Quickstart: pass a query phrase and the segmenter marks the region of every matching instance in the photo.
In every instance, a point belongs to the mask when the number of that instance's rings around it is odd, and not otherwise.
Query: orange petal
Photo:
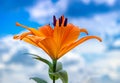
[[[64,31],[63,36],[59,39],[61,39],[62,45],[63,47],[75,41],[76,41],[79,36],[80,32],[80,29],[77,27],[71,24],[68,24],[65,28],[64,26]]]
[[[54,29],[53,36],[54,40],[56,43],[58,48],[60,48],[62,40],[61,42],[61,38],[62,38],[64,31],[64,27],[55,26]]]
[[[33,35],[45,37],[45,35],[37,30],[33,28],[30,28],[19,23],[17,21],[16,24],[18,26],[20,26],[27,29],[27,30],[31,31]]]
[[[62,22],[61,26],[65,26],[64,25],[65,18],[62,14],[61,18]]]
[[[26,38],[25,36],[22,40],[35,46],[39,47],[35,41],[35,40],[28,36]]]
[[[38,30],[44,34],[46,36],[52,36],[53,34],[53,30],[50,25],[46,25],[44,26],[39,28]]]
[[[17,22],[16,21],[16,26],[21,26],[21,24]]]
[[[88,31],[86,29],[82,28],[81,27],[80,32],[83,32],[87,34],[88,36]]]
[[[17,35],[13,36],[13,39],[19,39],[19,37],[20,36]]]
[[[25,32],[21,34],[19,38],[21,39],[19,40],[21,40],[28,35],[33,34],[30,32]]]
[[[69,51],[77,46],[82,43],[90,39],[96,39],[100,41],[101,43],[102,39],[96,36],[87,36],[85,37],[84,37],[73,43],[60,50],[59,53],[60,53],[58,58],[59,58],[65,54]]]
[[[40,41],[38,44],[40,48],[46,52],[52,59],[54,57],[50,56],[51,55],[48,49],[42,44],[41,43]],[[44,40],[43,39],[43,41],[44,41]]]
[[[52,38],[47,38],[42,41],[40,43],[48,50],[49,54],[49,55],[52,59],[56,59],[58,53],[58,49],[55,42]]]
[[[33,45],[42,49],[49,55],[50,54],[46,48],[44,47],[45,46],[40,43],[40,39],[42,42],[43,39],[35,37],[36,36],[25,36],[27,37],[23,38],[24,41]]]
[[[32,32],[33,35],[41,37],[46,37],[44,34],[33,28],[28,28],[28,30]]]

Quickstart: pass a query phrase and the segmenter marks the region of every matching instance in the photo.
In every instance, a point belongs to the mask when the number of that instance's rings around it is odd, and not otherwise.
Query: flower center
[[[59,19],[59,28],[63,23],[63,26],[67,26],[67,18],[64,18],[64,16],[61,16]],[[53,25],[56,26],[56,24],[57,20],[55,16],[53,16]]]

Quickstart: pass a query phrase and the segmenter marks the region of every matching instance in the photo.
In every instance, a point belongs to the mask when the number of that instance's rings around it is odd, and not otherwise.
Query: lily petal
[[[61,44],[63,47],[75,41],[76,39],[77,41],[77,37],[78,38],[80,33],[80,29],[77,27],[71,24],[69,24],[65,27],[64,28],[64,32],[61,38],[60,38],[62,42],[61,43],[63,44]]]
[[[49,52],[49,54],[48,54],[52,59],[56,59],[58,52],[58,47],[57,49],[55,41],[51,38],[48,38],[44,39],[44,40],[40,42]]]
[[[33,34],[30,32],[26,32],[22,34],[21,34],[19,38],[21,40],[28,35]]]
[[[78,40],[79,37],[81,32],[83,32],[87,34],[88,35],[88,31],[86,29],[82,28],[80,28],[74,25],[69,23],[68,25],[67,21],[68,23],[68,19],[63,16],[62,16],[57,20],[55,16],[53,16],[53,23],[54,27],[53,29],[50,25],[46,25],[41,27],[37,30],[36,29],[25,26],[17,22],[16,25],[16,26],[20,26],[27,29],[28,30],[30,31],[28,32],[26,32],[20,35],[16,35],[12,38],[17,39],[24,40],[24,41],[29,43],[42,49],[54,60],[54,59],[56,60],[63,56],[65,54],[69,51],[85,41],[90,40],[88,39],[93,39],[93,38],[98,40],[101,41],[102,41],[99,37],[95,36],[88,36],[82,38]]]
[[[88,31],[86,29],[82,28],[80,29],[80,33],[83,32],[87,34],[88,36]]]
[[[61,42],[61,39],[62,37],[64,32],[64,28],[62,27],[56,26],[54,27],[53,38],[56,43],[58,49],[59,48],[60,48],[62,40]]]
[[[43,39],[37,38],[36,36],[36,38],[33,36],[28,36],[22,39],[24,40],[24,41],[38,47],[42,49],[48,54],[49,54],[48,50],[44,47],[45,46],[40,43],[40,40],[43,41]]]
[[[19,39],[19,35],[15,35],[14,34],[13,39]]]
[[[52,36],[53,34],[53,30],[50,25],[47,25],[40,27],[38,30],[46,36]]]
[[[22,40],[35,46],[39,47],[36,42],[32,37],[28,36],[26,38],[25,36]]]
[[[16,26],[20,26],[27,29],[27,30],[31,31],[33,35],[45,37],[45,35],[41,32],[40,32],[37,30],[33,28],[30,28],[21,24],[17,22],[16,21]]]
[[[69,51],[77,46],[82,43],[90,39],[96,39],[100,41],[101,43],[102,39],[96,36],[87,36],[85,37],[84,37],[73,43],[67,46],[59,51],[60,53],[58,57],[59,58],[65,54]]]

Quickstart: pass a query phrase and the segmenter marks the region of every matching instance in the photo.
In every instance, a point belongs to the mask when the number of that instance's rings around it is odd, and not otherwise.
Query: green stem
[[[53,60],[53,73],[57,72],[56,71],[57,60]],[[55,76],[53,76],[53,83],[55,83]]]

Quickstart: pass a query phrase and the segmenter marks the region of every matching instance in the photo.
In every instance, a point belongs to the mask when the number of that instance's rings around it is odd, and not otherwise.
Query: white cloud
[[[78,83],[82,82],[83,83],[87,83],[87,79],[88,80],[95,77],[100,78],[106,74],[112,79],[115,80],[119,78],[119,74],[117,70],[117,69],[120,65],[119,65],[120,63],[119,58],[120,60],[119,54],[120,56],[120,52],[116,50],[117,51],[106,52],[104,51],[105,47],[104,44],[101,43],[97,41],[92,40],[85,43],[84,43],[71,51],[61,58],[60,60],[63,64],[63,68],[68,72],[69,78],[69,82],[72,83]],[[22,63],[22,59],[27,59],[25,58],[19,58],[20,56],[17,55],[21,49],[25,52],[24,49],[28,49],[28,52],[36,54],[38,54],[43,57],[49,59],[47,55],[41,50],[40,49],[33,46],[25,43],[21,41],[17,41],[12,39],[12,34],[11,36],[7,36],[3,38],[1,38],[0,43],[2,44],[0,48],[0,51],[4,49],[5,50],[9,49],[8,50],[7,55],[6,52],[1,54],[0,67],[1,72],[2,70],[2,83],[8,83],[9,80],[9,83],[15,83],[19,81],[19,82],[24,83],[34,83],[34,81],[30,80],[29,81],[29,77],[37,76],[41,77],[45,79],[49,82],[51,82],[47,74],[48,69],[47,65],[46,65],[41,62],[33,60],[31,60],[31,62],[33,61],[34,63],[34,65],[28,66],[24,64],[26,63]],[[89,55],[90,53],[91,57],[92,57],[91,53],[96,53],[99,58],[94,59],[92,62],[85,60],[90,57]],[[20,59],[21,59],[21,63],[16,63],[18,62],[11,63],[10,61],[16,56]],[[88,55],[85,57],[83,57],[84,52],[85,53]],[[59,80],[56,82],[60,83],[61,81]],[[5,54],[6,54],[5,58],[3,58]],[[12,75],[10,76],[8,78],[8,75]],[[14,51],[12,50],[10,49],[14,49]],[[78,79],[80,80],[76,80],[76,78]],[[103,81],[99,82],[102,83],[102,82]],[[27,56],[30,57],[32,56]],[[39,75],[38,73],[39,71]]]
[[[116,40],[114,44],[114,46],[118,47],[119,46],[120,48],[120,38]]]
[[[104,4],[104,3],[110,6],[113,6],[115,4],[116,0],[95,0],[93,1],[97,3],[95,4]]]
[[[89,4],[90,2],[94,2],[98,5],[103,4],[107,4],[105,5],[111,6],[115,5],[116,0],[82,0],[82,2],[86,4]],[[81,0],[80,0],[80,1],[81,1]]]
[[[70,23],[76,24],[75,25],[80,27],[85,28],[88,30],[90,36],[91,35],[96,35],[100,36],[103,40],[103,42],[106,42],[106,45],[110,45],[114,44],[113,42],[116,42],[116,38],[115,40],[114,37],[118,35],[119,35],[120,31],[120,25],[117,21],[120,17],[119,12],[117,12],[113,11],[115,12],[110,12],[102,14],[96,14],[90,18],[70,18],[68,19]],[[68,6],[68,0],[62,1],[64,0],[59,0],[58,2],[54,3],[53,3],[49,0],[47,0],[42,2],[40,1],[35,5],[29,8],[27,8],[27,12],[28,11],[30,15],[30,19],[44,25],[45,24],[53,23],[52,22],[52,17],[53,15],[57,15],[59,16],[63,14],[66,10]],[[110,5],[111,3],[111,5],[115,3],[115,0],[95,0],[93,1],[100,4],[102,3],[106,3]],[[88,3],[92,2],[90,1],[92,0],[83,0],[83,2]],[[87,51],[87,49],[92,52],[91,49],[86,48]],[[106,33],[108,37],[107,39],[106,37]],[[104,47],[103,48],[99,50],[99,51],[103,49]],[[119,44],[118,41],[117,44]],[[116,43],[115,43],[115,47],[116,45]],[[46,6],[47,4],[47,8]],[[109,49],[109,46],[108,47]]]
[[[88,4],[92,1],[90,0],[82,0],[82,2],[86,4]],[[81,1],[81,0],[80,0],[80,1]]]
[[[19,72],[3,72],[2,79],[1,83],[19,83],[17,82],[22,83],[36,83],[32,80],[29,80],[29,76],[28,78],[27,75],[23,73]]]
[[[97,78],[101,80],[99,83],[102,83],[102,77],[105,75],[107,75],[113,80],[118,80],[119,76],[120,72],[119,74],[118,68],[120,67],[120,63],[119,59],[120,59],[119,55],[120,55],[119,49],[115,50],[114,48],[110,53],[108,49],[107,53],[106,50],[107,45],[104,43],[105,37],[103,37],[103,42],[101,43],[95,40],[90,40],[80,45],[68,53],[59,60],[63,63],[64,69],[68,71],[69,78],[69,82],[72,83],[89,83],[88,80],[93,78],[93,79]],[[11,72],[6,72],[2,73],[2,78],[3,82],[2,83],[12,83],[16,83],[20,80],[21,83],[34,83],[33,81],[28,79],[29,77],[34,76],[39,76],[44,78],[48,80],[48,82],[50,82],[50,78],[49,80],[46,70],[47,72],[47,66],[41,62],[37,62],[33,60],[34,64],[35,65],[27,66],[21,62],[21,64],[19,63],[8,63],[16,56],[19,58],[16,53],[20,54],[18,52],[19,50],[23,50],[26,49],[31,53],[38,54],[41,56],[50,60],[50,58],[40,49],[20,41],[13,40],[12,35],[10,36],[8,36],[1,38],[0,42],[1,44],[0,49],[1,53],[0,64],[0,70],[4,71],[8,70]],[[97,15],[92,18],[72,19],[70,17],[70,22],[72,22],[72,23],[82,27],[86,27],[89,31],[91,35],[97,34],[98,35],[104,35],[104,33],[109,35],[111,39],[114,35],[119,35],[119,31],[120,29],[117,27],[120,27],[116,22],[119,16],[116,12],[112,12],[114,13],[109,13],[105,14]],[[118,46],[119,44],[118,40],[117,42],[116,40],[115,45]],[[45,3],[47,4],[51,2],[49,1]],[[10,74],[11,76],[9,77],[6,75]],[[89,59],[93,60],[91,61],[87,60]],[[77,77],[80,80],[76,80]],[[25,58],[21,59],[24,60]],[[60,81],[61,80],[57,81],[60,82]],[[39,74],[37,73],[40,72]],[[15,76],[16,74],[16,78]],[[14,79],[15,77],[15,81]]]
[[[119,50],[113,50],[110,52],[105,52],[106,47],[103,40],[103,43],[101,43],[95,40],[90,40],[80,45],[64,56],[59,60],[62,62],[63,62],[64,69],[67,70],[69,77],[69,82],[72,83],[89,83],[88,80],[93,78],[94,79],[98,78],[99,79],[100,79],[99,83],[103,83],[101,78],[105,75],[107,75],[113,80],[118,80],[118,79],[120,76],[118,71],[117,70],[120,66],[120,60],[119,62],[120,56],[119,58],[120,53]],[[47,67],[46,65],[42,63],[37,61],[37,62],[33,60],[33,61],[35,64],[31,66],[28,66],[24,65],[21,61],[21,64],[15,63],[8,63],[16,56],[15,53],[17,52],[21,49],[28,49],[28,52],[38,54],[45,58],[50,59],[43,51],[38,48],[35,47],[25,43],[21,41],[17,41],[12,39],[12,34],[11,36],[7,36],[3,38],[1,38],[0,43],[1,43],[0,50],[2,52],[0,56],[1,56],[0,61],[0,70],[5,71],[3,74],[2,72],[2,83],[11,83],[16,83],[19,81],[22,83],[34,83],[33,81],[28,79],[29,77],[34,76],[39,76],[44,78],[47,79],[48,82],[50,82],[50,78],[49,80],[46,70],[47,72]],[[97,15],[92,18],[84,19],[86,18],[70,19],[70,20],[72,23],[82,27],[86,27],[90,32],[91,30],[90,34],[94,33],[98,35],[101,34],[107,33],[110,37],[110,38],[114,36],[115,35],[119,34],[120,29],[118,27],[120,26],[116,23],[116,19],[117,19],[119,15],[115,12],[111,13],[104,14],[98,15]],[[86,57],[87,58],[93,58],[95,59],[91,61],[87,61]],[[85,58],[83,55],[85,52],[87,55]],[[97,55],[92,55],[96,57],[93,57],[91,55],[95,53]],[[115,43],[115,45],[118,45],[120,43]],[[49,1],[45,3],[52,3]],[[8,70],[11,72],[6,72],[7,69]],[[39,22],[38,19],[35,19],[35,20]],[[40,17],[41,19],[42,17],[42,13]],[[45,23],[46,21],[46,20],[49,16],[45,19]],[[8,75],[11,75],[9,78]],[[80,80],[76,80],[76,78],[78,79]],[[37,17],[38,16],[34,17],[37,18]],[[57,81],[60,82],[60,81],[61,80]],[[104,41],[104,36],[103,39]],[[17,80],[12,80],[15,79]],[[39,71],[39,75],[38,73]]]
[[[89,69],[92,73],[91,77],[89,77],[89,80],[94,78],[95,80],[96,78],[102,81],[99,83],[103,83],[104,82],[101,82],[105,80],[101,77],[106,76],[107,76],[111,79],[108,79],[108,81],[113,80],[114,81],[119,80],[120,72],[117,71],[120,66],[120,60],[119,62],[120,56],[119,57],[120,53],[119,51],[116,51],[112,50],[114,51],[104,53],[104,56],[97,60],[88,65],[90,67],[87,67],[91,69]],[[113,83],[115,82],[110,82]],[[91,71],[92,70],[94,71]]]
[[[1,63],[0,64],[0,69],[4,69],[5,67],[5,65]]]
[[[120,28],[119,30],[120,25],[117,22],[117,21],[120,17],[119,12],[107,12],[109,13],[101,14],[97,14],[95,15],[90,18],[71,18],[67,19],[70,20],[68,21],[80,27],[84,27],[88,29],[90,33],[91,32],[94,33],[98,35],[104,35],[104,33],[111,34],[109,35],[119,34],[120,32]],[[35,5],[29,8],[27,8],[27,12],[28,11],[30,15],[30,19],[44,25],[45,24],[53,23],[52,22],[52,17],[53,15],[57,15],[58,18],[59,16],[64,14],[67,8],[69,3],[68,4],[68,0],[62,1],[64,0],[59,0],[58,2],[54,3],[53,3],[49,0],[45,0],[47,1],[37,1],[39,2]],[[111,4],[115,3],[115,0],[93,0],[97,3],[106,3]],[[83,2],[87,3],[91,2],[88,0],[83,0]]]
[[[67,7],[67,1],[69,0],[62,1],[64,0],[60,0],[56,3],[52,3],[51,0],[46,0],[44,1],[38,1],[38,3],[32,7],[28,8],[27,7],[27,11],[28,11],[30,15],[30,19],[34,21],[36,21],[41,24],[51,23],[50,22],[52,21],[52,17],[50,16],[57,15],[59,16],[63,14],[63,11],[64,13]]]
[[[8,48],[8,52],[2,53],[1,58],[2,56],[0,63],[0,70],[2,70],[6,72],[4,73],[2,73],[2,78],[3,82],[1,83],[7,83],[9,80],[9,83],[15,83],[20,80],[20,82],[25,83],[29,82],[30,83],[35,83],[31,81],[28,78],[32,76],[36,76],[36,75],[41,77],[41,76],[49,81],[51,80],[49,79],[46,70],[47,72],[47,65],[44,64],[38,61],[36,62],[37,61],[33,62],[36,64],[30,66],[26,66],[25,63],[19,63],[15,62],[13,63],[9,62],[14,59],[13,58],[17,56],[18,58],[21,57],[16,55],[18,54],[15,54],[20,52],[17,52],[21,49],[28,49],[28,52],[41,55],[43,57],[49,59],[47,55],[41,50],[40,49],[25,43],[21,41],[19,41],[13,40],[12,35],[11,36],[7,36],[3,38],[1,38],[0,42],[2,45],[0,49],[1,51],[4,48],[4,50],[7,50]],[[85,62],[83,57],[79,55],[83,54],[78,52],[77,51],[80,51],[76,49],[76,51],[75,50],[74,48],[74,50],[68,53],[59,60],[62,62],[63,62],[64,69],[68,71],[69,77],[69,81],[71,82],[75,82],[76,79],[73,78],[73,74],[77,76],[76,77],[80,78],[81,80],[77,81],[76,83],[81,81],[82,79],[83,78],[82,74],[79,74],[79,71],[82,70],[81,72],[83,71],[86,66],[86,62]],[[8,74],[13,74],[8,78],[7,76]],[[15,76],[16,73],[16,80],[12,80]],[[39,75],[36,73],[40,72],[40,75]],[[10,71],[10,72],[5,71],[8,70]],[[14,49],[14,51],[12,50],[10,49]],[[4,47],[5,45],[7,47]],[[41,70],[42,72],[39,71]],[[59,79],[58,82],[60,81]],[[34,66],[34,70],[33,68]],[[22,79],[19,79],[20,78]]]
[[[60,61],[63,63],[64,69],[68,71],[69,79],[69,83],[89,83],[88,80],[94,78],[100,78],[99,83],[103,83],[101,78],[106,74],[107,75],[113,80],[119,79],[120,75],[118,74],[120,74],[117,70],[120,66],[119,56],[120,54],[119,50],[113,50],[110,52],[105,52],[106,47],[103,40],[103,44],[95,40],[91,40],[82,44],[71,51],[61,58]],[[47,72],[47,65],[44,64],[38,61],[33,60],[34,64],[35,65],[27,66],[26,67],[25,63],[23,64],[21,59],[21,63],[10,63],[11,60],[16,56],[19,58],[16,53],[20,50],[22,50],[26,49],[31,53],[38,54],[43,57],[49,59],[50,59],[43,51],[38,48],[35,47],[25,43],[21,41],[17,41],[12,39],[12,35],[4,37],[0,39],[0,50],[1,54],[0,63],[0,73],[2,70],[1,79],[2,79],[2,83],[18,83],[16,82],[25,83],[34,83],[34,81],[30,80],[29,81],[29,77],[34,76],[38,76],[47,79],[48,82],[50,82],[50,78],[49,80],[46,70]],[[90,18],[79,18],[71,19],[70,17],[70,22],[79,26],[87,28],[92,35],[96,34],[99,35],[104,35],[104,33],[107,33],[110,37],[110,38],[114,36],[115,35],[119,34],[120,30],[120,28],[119,30],[120,25],[117,24],[116,21],[119,17],[119,14],[116,12],[112,12],[114,13],[109,13],[96,15]],[[52,15],[62,15],[65,10],[66,12],[67,5],[67,1],[69,0],[60,0],[56,3],[53,3],[49,0],[44,0],[46,1],[41,1],[39,2],[35,5],[33,7],[27,8],[27,10],[30,14],[30,19],[39,23],[42,24],[50,23],[52,20]],[[97,3],[101,4],[102,3],[106,3],[111,6],[114,4],[115,0],[97,0],[96,4]],[[86,3],[88,3],[91,1],[87,0],[82,0]],[[86,60],[90,58],[94,58],[94,60],[90,61]],[[92,57],[92,54],[96,53],[95,57]],[[118,42],[114,44],[117,46],[120,43]],[[84,53],[87,53],[86,57],[83,56]],[[57,81],[60,82],[60,81],[61,80]],[[104,36],[103,39],[104,41]],[[27,56],[30,57],[32,56]]]
[[[90,31],[97,34],[105,34],[105,33],[110,35],[119,34],[120,30],[119,28],[120,26],[116,21],[117,21],[119,17],[119,13],[117,12],[109,12],[111,13],[99,14],[94,16],[90,18],[80,18],[70,19],[71,23],[72,23],[81,27],[85,27],[86,28]]]

